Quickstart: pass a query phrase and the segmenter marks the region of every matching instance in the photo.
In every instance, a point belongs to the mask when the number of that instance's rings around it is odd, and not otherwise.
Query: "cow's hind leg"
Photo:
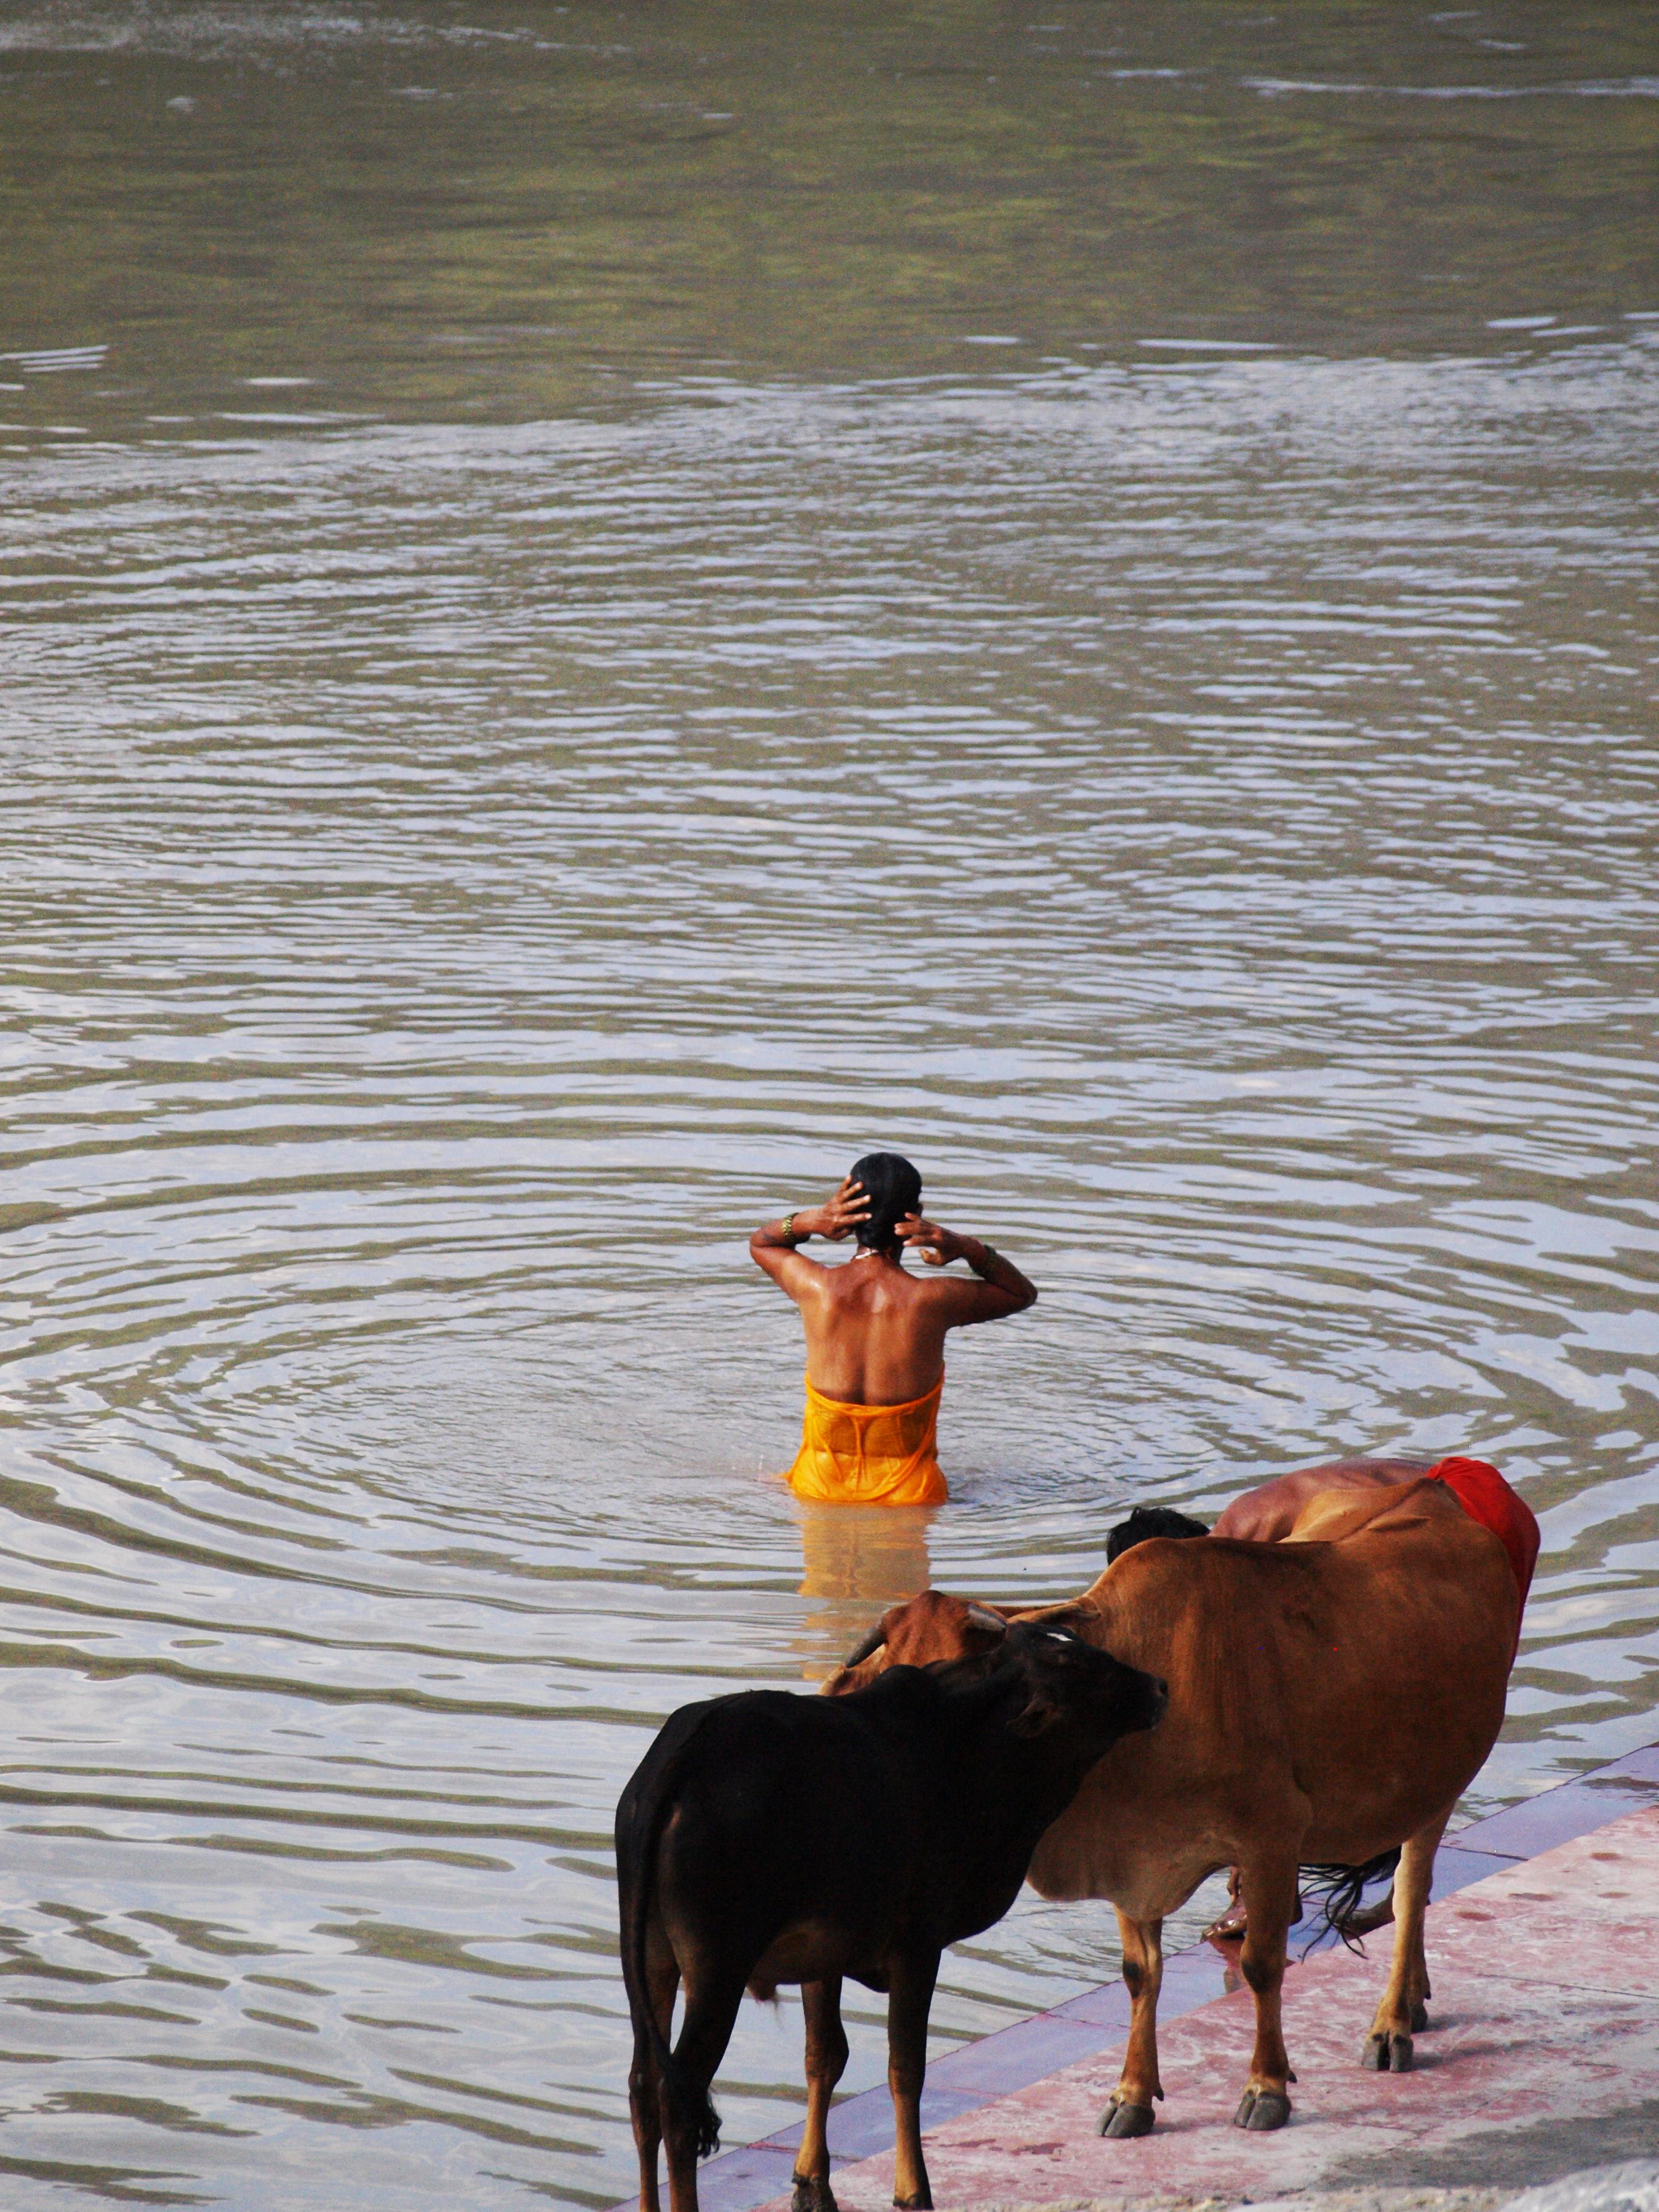
[[[1272,2130],[1285,2125],[1291,2110],[1286,2086],[1293,2079],[1282,2036],[1281,1996],[1288,1929],[1297,1909],[1297,1863],[1294,1850],[1286,1855],[1244,1862],[1240,1869],[1248,1928],[1240,1960],[1241,1972],[1255,1997],[1256,2033],[1250,2076],[1233,2124],[1252,2131]]]
[[[830,2185],[830,2163],[827,2136],[827,2118],[832,2094],[848,2063],[848,2048],[840,2013],[841,1978],[837,1977],[802,1985],[802,1999],[805,2031],[805,2070],[808,2091],[807,2112],[800,2148],[794,2166],[793,2212],[838,2212]]]
[[[661,2101],[672,2212],[697,2212],[696,2174],[698,2158],[716,2148],[719,2124],[708,2091],[728,2044],[744,1991],[747,1972],[704,1976],[693,1968],[686,1972],[684,2010],[679,2038],[672,2053],[672,2069],[663,2079]]]
[[[926,2068],[927,2027],[939,1965],[938,1953],[901,1956],[891,1966],[889,2007],[890,2082],[896,2117],[895,2205],[908,2212],[931,2212],[933,2199],[921,2149],[920,2106]]]
[[[659,2212],[659,2158],[662,2134],[661,2095],[658,2068],[645,2021],[635,2020],[634,2054],[629,2084],[630,2114],[639,2160],[640,2180],[640,2212]],[[648,1955],[647,1999],[665,2044],[671,2033],[673,2006],[679,1979],[678,1965],[665,1946],[660,1955]]]
[[[1376,2070],[1400,2072],[1410,2069],[1413,2058],[1413,2034],[1427,2028],[1426,2002],[1430,1991],[1424,1945],[1424,1922],[1438,1843],[1452,1808],[1449,1807],[1405,1842],[1394,1885],[1395,1936],[1390,1976],[1361,2055],[1361,2066]]]
[[[1132,2003],[1131,2027],[1122,2074],[1100,2121],[1098,2133],[1110,2138],[1138,2137],[1152,2131],[1154,2123],[1153,2102],[1163,2099],[1157,2054],[1156,2014],[1163,1970],[1162,1919],[1136,1922],[1118,1912],[1122,1954],[1122,1974]]]

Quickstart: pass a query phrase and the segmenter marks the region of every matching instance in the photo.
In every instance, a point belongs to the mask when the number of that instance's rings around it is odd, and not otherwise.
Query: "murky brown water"
[[[13,1014],[3,1176],[6,1752],[0,2166],[8,2205],[127,2201],[318,2212],[609,2202],[629,2184],[608,1833],[615,1793],[668,1709],[715,1688],[810,1678],[890,1595],[920,1582],[1033,1597],[1081,1586],[1129,1501],[1216,1505],[1250,1479],[1339,1447],[1467,1448],[1498,1459],[1541,1513],[1547,1550],[1488,1805],[1644,1741],[1658,1698],[1652,463],[1659,423],[1659,42],[1645,7],[1171,9],[1059,0],[1039,9],[22,5],[0,4],[6,975]],[[1041,1280],[1041,1306],[954,1354],[943,1436],[956,1502],[933,1518],[802,1519],[769,1474],[793,1452],[800,1362],[790,1312],[746,1262],[744,1234],[878,1141],[913,1152],[943,1218],[990,1233]],[[1112,1970],[1107,1911],[1031,1902],[947,1963],[939,2038],[972,2035]],[[798,2097],[798,2014],[745,2020],[720,2097],[732,2142],[781,2124]],[[848,2087],[882,2070],[871,2000]]]

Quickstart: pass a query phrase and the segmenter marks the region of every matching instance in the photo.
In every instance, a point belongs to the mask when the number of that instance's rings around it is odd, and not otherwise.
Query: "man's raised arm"
[[[816,1235],[834,1242],[844,1241],[870,1213],[869,1202],[860,1186],[845,1179],[830,1200],[823,1205],[803,1208],[761,1226],[752,1232],[750,1240],[750,1256],[775,1280],[784,1284],[799,1245]]]
[[[962,1236],[916,1215],[899,1224],[899,1234],[906,1248],[918,1250],[926,1263],[938,1268],[959,1257],[966,1261],[986,1290],[998,1293],[997,1302],[981,1301],[981,1310],[963,1316],[963,1319],[991,1319],[1025,1310],[1036,1301],[1039,1291],[1016,1266],[981,1238]]]

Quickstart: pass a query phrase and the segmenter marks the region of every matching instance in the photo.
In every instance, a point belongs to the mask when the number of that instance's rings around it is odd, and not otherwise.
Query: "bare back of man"
[[[837,1401],[890,1406],[915,1399],[930,1389],[943,1372],[945,1337],[954,1328],[1005,1317],[1032,1304],[1037,1293],[1019,1271],[974,1238],[962,1237],[916,1215],[899,1223],[899,1243],[888,1249],[864,1248],[845,1266],[827,1267],[788,1247],[761,1242],[775,1227],[770,1224],[750,1241],[755,1257],[799,1308],[805,1337],[808,1376],[817,1389]],[[904,1249],[915,1249],[935,1268],[958,1256],[987,1270],[979,1279],[912,1274],[902,1264]],[[793,1237],[805,1233],[834,1236],[835,1208],[860,1195],[848,1184],[829,1206],[794,1217]]]

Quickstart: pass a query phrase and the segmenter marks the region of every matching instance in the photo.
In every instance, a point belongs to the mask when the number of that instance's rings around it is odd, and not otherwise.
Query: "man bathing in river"
[[[960,1236],[921,1216],[921,1182],[915,1167],[896,1153],[874,1153],[860,1159],[827,1204],[797,1211],[753,1232],[750,1254],[799,1308],[806,1340],[806,1403],[802,1446],[787,1479],[798,1497],[854,1504],[933,1504],[949,1495],[935,1455],[937,1418],[944,1377],[944,1339],[951,1328],[1017,1314],[1035,1302],[1038,1291],[1019,1270],[979,1238]],[[848,1264],[830,1268],[804,1256],[798,1248],[813,1236],[839,1243],[851,1235],[859,1248]],[[934,1269],[963,1259],[977,1279],[913,1276],[902,1263],[905,1249],[914,1249]]]

